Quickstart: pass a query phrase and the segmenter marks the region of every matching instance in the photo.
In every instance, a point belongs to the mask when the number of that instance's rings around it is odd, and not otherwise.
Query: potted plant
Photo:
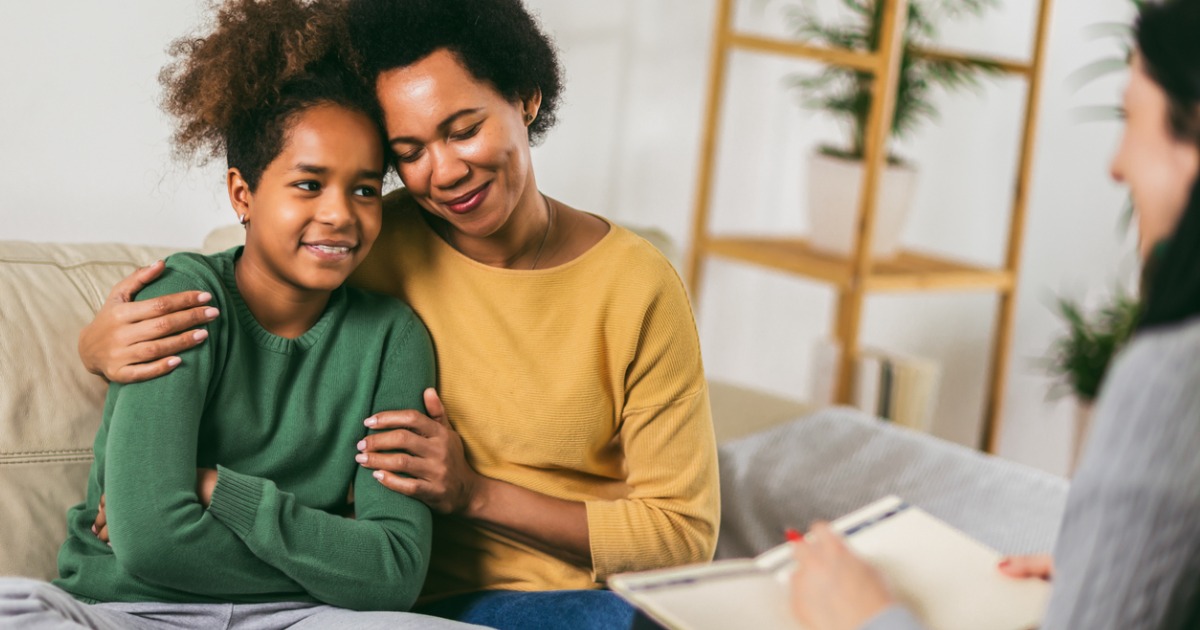
[[[818,74],[795,77],[789,83],[801,92],[802,106],[812,110],[823,111],[848,124],[849,138],[844,146],[821,146],[810,159],[809,192],[811,238],[814,248],[833,254],[848,256],[853,246],[859,202],[867,126],[872,100],[873,74],[855,69],[830,66]],[[939,19],[981,15],[997,0],[911,0],[903,36],[903,53],[900,63],[895,111],[889,138],[894,141],[910,136],[923,123],[936,118],[938,111],[932,100],[935,88],[951,91],[978,86],[982,76],[1000,72],[996,65],[984,62],[938,59],[919,56],[917,48],[936,39]],[[883,4],[877,0],[840,0],[854,18],[843,23],[828,23],[818,18],[810,2],[787,9],[793,33],[806,42],[862,51],[876,51],[880,42]],[[882,178],[877,207],[872,256],[885,258],[894,255],[915,188],[916,167],[893,153],[892,142],[888,142],[888,166]]]
[[[1108,301],[1091,312],[1086,312],[1079,302],[1064,298],[1057,299],[1056,309],[1067,330],[1052,343],[1046,367],[1049,374],[1057,380],[1051,391],[1052,395],[1072,395],[1077,403],[1071,469],[1078,463],[1080,452],[1090,426],[1091,409],[1113,359],[1131,336],[1140,312],[1140,302],[1125,291],[1117,290]]]

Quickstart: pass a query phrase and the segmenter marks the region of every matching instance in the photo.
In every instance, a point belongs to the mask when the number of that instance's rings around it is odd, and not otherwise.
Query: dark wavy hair
[[[381,72],[410,65],[443,48],[452,52],[476,79],[489,84],[510,101],[523,100],[541,91],[541,101],[538,116],[528,127],[530,142],[536,144],[555,123],[564,85],[563,73],[554,44],[519,0],[350,0],[347,7],[350,37],[361,60],[365,78],[373,85]]]
[[[177,120],[173,141],[178,158],[207,160],[225,154],[229,168],[237,168],[252,190],[256,189],[263,171],[281,152],[293,119],[310,107],[331,103],[367,115],[379,130],[380,144],[385,145],[382,117],[372,89],[364,82],[354,52],[348,41],[343,2],[335,0],[225,0],[200,35],[178,38],[168,49],[174,60],[161,71],[159,79],[164,88],[163,109]]]
[[[1166,124],[1176,138],[1200,147],[1200,36],[1200,3],[1195,0],[1166,0],[1142,5],[1135,27],[1136,41],[1148,75],[1165,92],[1169,102]],[[1140,330],[1176,323],[1200,315],[1200,179],[1193,182],[1187,205],[1173,234],[1148,260],[1143,286],[1144,309],[1139,325]]]

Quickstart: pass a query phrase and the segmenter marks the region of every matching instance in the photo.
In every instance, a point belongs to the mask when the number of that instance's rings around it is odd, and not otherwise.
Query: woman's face
[[[237,211],[246,213],[247,237],[242,259],[298,291],[330,291],[340,286],[370,250],[381,228],[382,201],[380,196],[384,158],[377,128],[366,115],[339,106],[322,105],[309,108],[293,118],[282,150],[265,168],[255,190],[251,193],[236,169],[229,170],[231,200]]]
[[[1122,140],[1110,166],[1113,179],[1127,184],[1131,192],[1139,229],[1139,254],[1144,261],[1155,246],[1173,233],[1185,207],[1200,166],[1200,150],[1194,144],[1178,139],[1171,133],[1168,116],[1169,102],[1166,93],[1147,73],[1140,54],[1134,54],[1131,77],[1124,96],[1125,126]]]
[[[491,237],[507,225],[515,209],[536,202],[536,190],[531,169],[526,115],[537,115],[538,97],[525,102],[510,102],[492,86],[473,77],[454,54],[442,48],[411,65],[381,73],[375,87],[384,112],[389,143],[395,153],[399,175],[412,195],[426,210],[447,221],[455,231],[477,238]]]

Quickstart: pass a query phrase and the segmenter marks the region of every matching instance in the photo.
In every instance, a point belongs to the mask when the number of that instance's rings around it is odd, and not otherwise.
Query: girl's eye
[[[482,123],[478,123],[470,127],[459,132],[452,134],[451,138],[455,140],[463,140],[468,139],[476,135],[480,128]]]
[[[318,192],[320,189],[320,185],[318,182],[309,180],[296,183],[295,186],[300,189],[309,192]]]
[[[379,196],[379,191],[375,186],[364,185],[354,188],[354,194],[359,196],[372,198]]]

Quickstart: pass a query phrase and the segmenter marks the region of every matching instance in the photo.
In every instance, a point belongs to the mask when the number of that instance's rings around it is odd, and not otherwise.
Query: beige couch
[[[723,523],[718,548],[718,557],[750,555],[776,544],[783,527],[804,527],[814,518],[832,518],[886,494],[899,494],[1004,552],[1027,552],[1051,548],[1066,491],[1066,481],[927,436],[887,425],[853,410],[833,408],[790,423],[805,411],[801,404],[727,384],[711,383],[714,420],[720,446]],[[56,576],[56,553],[65,535],[65,511],[83,498],[105,391],[105,383],[82,368],[76,355],[77,332],[95,314],[113,284],[136,268],[171,253],[167,248],[107,244],[66,245],[0,241],[0,574],[50,579]],[[224,250],[241,239],[241,228],[235,225],[211,234],[201,251]],[[652,241],[671,254],[659,234],[644,233]]]
[[[46,244],[0,241],[0,524],[0,575],[18,575],[47,579],[56,577],[56,552],[64,537],[66,508],[82,500],[85,492],[94,435],[100,422],[106,387],[101,379],[83,370],[76,353],[78,331],[89,321],[105,299],[112,285],[136,268],[172,253],[168,248],[112,244]],[[798,415],[803,408],[795,402],[753,393],[739,387],[714,383],[713,394],[719,438],[727,440]],[[219,251],[239,242],[243,233],[238,225],[213,232],[200,251]],[[644,233],[669,253],[660,234]]]
[[[168,248],[111,244],[44,244],[24,242],[0,242],[0,537],[0,575],[19,575],[48,579],[56,577],[56,552],[65,536],[65,509],[83,499],[92,455],[92,442],[101,418],[106,384],[82,368],[76,353],[77,335],[104,301],[112,285],[136,268],[172,253]],[[241,236],[236,230],[216,230],[206,241],[202,251],[217,251],[232,245]]]

